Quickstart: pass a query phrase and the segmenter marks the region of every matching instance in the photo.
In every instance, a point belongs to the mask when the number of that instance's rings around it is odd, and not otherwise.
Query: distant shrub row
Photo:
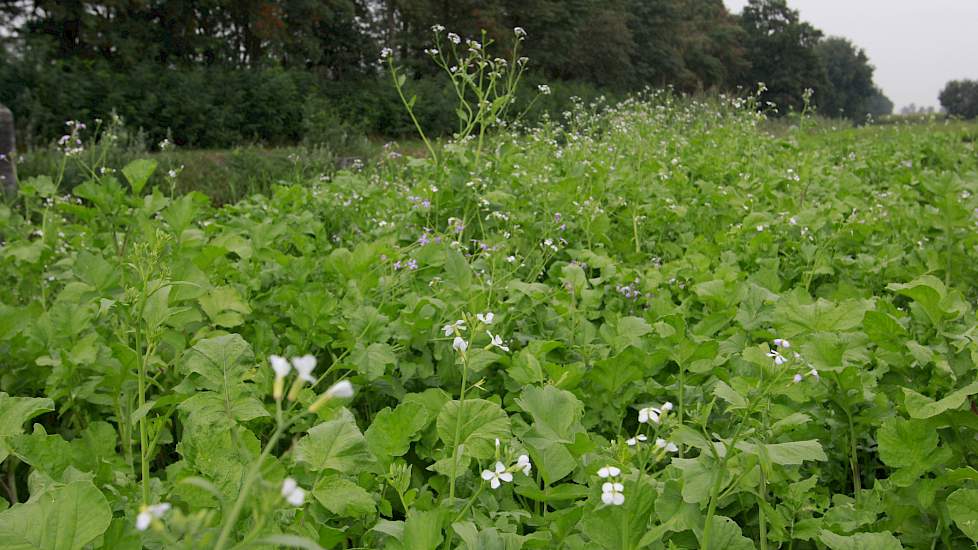
[[[32,146],[48,145],[60,137],[66,120],[91,121],[110,118],[114,112],[125,120],[127,127],[142,129],[150,145],[167,138],[181,146],[197,148],[221,148],[248,143],[266,145],[294,144],[347,146],[351,140],[370,134],[398,137],[413,133],[413,127],[387,77],[337,81],[324,80],[307,71],[281,68],[237,69],[222,67],[200,68],[164,68],[147,63],[121,74],[97,62],[76,60],[43,67],[0,62],[0,97],[16,115],[20,143]],[[456,101],[444,78],[428,77],[409,82],[408,89],[422,98],[416,110],[423,126],[433,135],[448,135],[454,130]],[[538,100],[531,117],[568,110],[572,95],[589,100],[604,93],[592,84],[577,82],[550,83],[554,93]],[[526,105],[535,93],[535,86],[527,86],[519,101]]]

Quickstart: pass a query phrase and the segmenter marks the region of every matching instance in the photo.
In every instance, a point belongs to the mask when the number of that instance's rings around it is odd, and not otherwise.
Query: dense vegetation
[[[88,178],[66,195],[58,191],[58,173],[23,181],[16,201],[0,207],[0,458],[3,462],[0,543],[4,548],[559,548],[875,548],[963,548],[978,540],[978,417],[973,410],[978,333],[975,248],[978,166],[974,126],[892,126],[834,130],[802,117],[775,135],[764,131],[755,100],[690,101],[660,94],[610,107],[584,104],[537,128],[441,145],[429,159],[385,157],[370,166],[288,185],[215,209],[199,191],[181,195],[165,184],[147,184],[158,165],[149,160],[104,167],[99,152],[71,151]]]
[[[978,118],[978,81],[972,80],[955,80],[948,83],[939,95],[940,102],[944,110],[951,115],[967,119],[971,119]]]
[[[814,89],[813,102],[824,114],[863,121],[893,108],[872,83],[872,66],[860,50],[844,40],[827,39],[781,0],[753,0],[740,16],[728,13],[721,0],[326,0],[153,0],[134,2],[83,0],[1,0],[0,9],[0,75],[0,99],[17,117],[22,148],[49,144],[61,136],[63,120],[109,120],[114,113],[145,134],[151,146],[167,138],[183,147],[210,148],[255,143],[278,145],[298,143],[340,145],[347,134],[375,134],[401,137],[413,129],[377,58],[386,46],[405,67],[410,91],[429,99],[418,115],[435,136],[454,132],[454,95],[433,75],[426,51],[432,47],[431,27],[440,24],[464,38],[479,38],[482,29],[505,50],[513,47],[512,27],[524,28],[530,38],[525,47],[532,83],[549,83],[554,94],[537,102],[530,119],[548,112],[554,117],[571,108],[570,98],[622,97],[625,92],[668,87],[687,93],[722,92],[744,95],[766,83],[763,100],[773,102],[781,114],[801,108],[806,87]],[[525,105],[533,98],[525,94],[517,99]]]

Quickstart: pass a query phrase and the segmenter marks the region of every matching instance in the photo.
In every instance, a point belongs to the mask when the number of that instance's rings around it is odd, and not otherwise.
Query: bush
[[[940,103],[948,114],[966,119],[970,119],[978,117],[978,81],[970,80],[957,80],[949,82],[941,92],[939,96]]]

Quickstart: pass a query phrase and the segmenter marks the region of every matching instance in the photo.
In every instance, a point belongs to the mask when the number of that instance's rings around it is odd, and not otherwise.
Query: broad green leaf
[[[464,455],[483,460],[493,457],[495,452],[495,439],[507,440],[510,432],[510,419],[497,404],[481,399],[471,399],[461,402],[454,400],[446,403],[436,419],[437,433],[448,449],[454,449],[461,444]],[[458,428],[459,437],[455,437]]]
[[[819,534],[819,539],[831,550],[902,550],[903,546],[891,533],[887,531],[871,533],[859,533],[849,536],[839,535],[830,531],[822,530]]]
[[[974,382],[951,393],[939,401],[935,401],[909,388],[903,388],[905,399],[905,406],[910,417],[916,419],[924,419],[936,416],[946,411],[960,408],[967,400],[969,396],[978,393],[978,382]]]
[[[55,406],[53,400],[46,398],[20,397],[12,397],[4,392],[0,392],[0,462],[4,461],[9,453],[6,443],[6,437],[23,433],[23,424],[29,420],[43,413],[53,411]]]
[[[287,534],[266,535],[255,542],[273,546],[276,548],[282,547],[291,548],[300,548],[306,550],[324,550],[321,546],[314,541],[305,537]]]
[[[151,176],[158,166],[156,160],[141,159],[137,159],[126,165],[122,170],[122,172],[132,189],[134,195],[140,194]]]
[[[396,364],[397,358],[389,344],[383,343],[373,343],[365,348],[360,349],[353,354],[352,360],[358,371],[362,374],[369,380],[375,380],[383,376],[386,371],[388,366]]]
[[[233,394],[243,388],[245,380],[249,378],[248,372],[254,365],[254,357],[250,346],[239,334],[228,334],[199,341],[190,349],[185,352],[184,366],[188,370],[201,376],[203,387],[221,393],[231,389]]]
[[[957,527],[974,542],[978,542],[978,490],[961,488],[955,491],[948,496],[947,501],[948,512]]]
[[[345,517],[360,517],[372,514],[375,509],[375,503],[370,493],[351,481],[338,477],[332,476],[326,478],[319,483],[313,491],[313,497],[332,513]]]
[[[520,397],[515,400],[517,404],[532,417],[535,430],[542,436],[556,441],[567,442],[573,441],[574,434],[583,429],[579,423],[584,411],[584,405],[570,392],[548,385],[543,387],[533,386],[525,388]]]
[[[942,308],[942,302],[946,295],[946,288],[940,280],[930,275],[925,275],[909,283],[903,284],[892,283],[888,285],[887,289],[902,295],[910,297],[923,311],[932,324],[938,326],[945,317],[946,310]]]
[[[908,467],[922,464],[928,456],[937,448],[938,440],[938,432],[925,422],[894,417],[886,420],[878,431],[877,436],[880,457],[885,464],[892,467]]]
[[[730,386],[722,381],[718,380],[715,385],[714,390],[714,394],[718,397],[729,403],[732,407],[731,408],[739,409],[746,408],[748,404],[746,399]]]
[[[395,409],[385,408],[378,412],[364,434],[369,451],[382,462],[390,462],[391,457],[401,456],[408,452],[411,443],[420,437],[419,432],[428,424],[429,418],[427,410],[420,403],[402,403]]]
[[[723,516],[714,516],[711,521],[710,536],[709,542],[706,546],[702,546],[703,550],[752,550],[756,547],[753,542],[742,534],[740,526],[731,519]]]
[[[654,486],[647,482],[625,482],[623,493],[626,497],[622,506],[605,506],[598,500],[598,507],[584,515],[580,526],[591,542],[588,548],[599,547],[608,550],[613,550],[637,548],[647,529],[648,519],[652,512],[658,494]]]
[[[438,548],[443,539],[442,530],[442,523],[445,517],[441,509],[420,512],[413,510],[409,512],[405,522],[401,541],[404,550],[434,550]]]
[[[271,416],[262,403],[257,398],[248,396],[239,396],[229,399],[217,392],[203,391],[197,393],[180,403],[179,409],[187,413],[190,422],[200,425],[211,425],[229,428],[236,422],[246,422],[257,418]]]
[[[17,504],[0,514],[0,547],[9,550],[80,550],[105,532],[112,520],[112,513],[105,497],[90,481],[76,481],[64,486],[47,491],[23,504]]]
[[[314,470],[333,470],[349,474],[354,474],[364,470],[364,467],[373,461],[373,456],[368,452],[366,441],[350,415],[348,413],[336,419],[320,423],[309,430],[308,434],[300,439],[296,445],[296,460],[307,465]]]
[[[816,440],[807,440],[794,442],[758,445],[746,442],[737,443],[737,448],[747,453],[759,456],[763,452],[769,462],[781,465],[799,465],[806,461],[825,461],[829,460],[824,452],[820,443]]]
[[[564,444],[558,442],[548,437],[539,437],[536,428],[527,433],[523,438],[534,467],[539,471],[547,485],[552,485],[574,471],[577,466],[578,462]]]
[[[451,250],[446,253],[445,267],[446,282],[454,284],[458,290],[464,292],[468,291],[472,284],[472,270],[465,258],[457,250]]]
[[[893,351],[898,351],[902,348],[904,339],[906,338],[906,331],[898,322],[889,315],[885,313],[876,311],[867,311],[864,317],[863,324],[863,330],[866,334],[874,343],[883,348]]]

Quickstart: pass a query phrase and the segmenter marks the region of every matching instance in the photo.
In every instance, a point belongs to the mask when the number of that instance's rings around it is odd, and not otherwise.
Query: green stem
[[[451,475],[449,497],[454,499],[455,491],[455,484],[457,475],[458,455],[458,441],[461,435],[461,420],[463,412],[462,408],[464,404],[467,381],[467,352],[461,352],[463,366],[462,379],[459,400],[459,410],[456,419],[453,442]]]
[[[218,539],[213,550],[222,550],[228,542],[231,531],[234,527],[252,487],[260,473],[263,462],[271,453],[280,436],[294,423],[294,418],[286,424],[280,422],[276,430],[270,438],[258,459],[251,467],[246,475],[245,480],[229,514],[225,519]]]

